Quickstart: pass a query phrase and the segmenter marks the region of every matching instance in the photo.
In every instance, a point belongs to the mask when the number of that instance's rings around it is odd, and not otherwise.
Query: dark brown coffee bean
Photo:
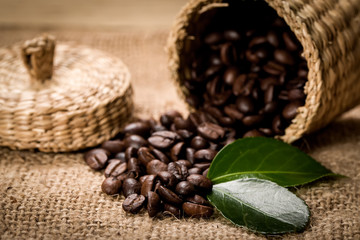
[[[224,73],[223,77],[224,83],[225,81],[225,84],[229,85],[233,85],[234,82],[239,73],[239,70],[235,67],[229,67]]]
[[[244,116],[244,114],[237,110],[235,106],[236,105],[231,105],[233,106],[225,106],[224,109],[225,114],[226,114],[233,119],[238,120],[242,120],[242,119]]]
[[[129,147],[133,147],[137,149],[138,149],[143,146],[147,145],[147,142],[142,136],[133,134],[131,135],[129,135],[124,138],[125,147],[127,148]]]
[[[186,203],[183,203],[182,207],[186,215],[196,218],[206,218],[210,217],[213,213],[213,208],[209,206],[202,205],[188,202],[184,202]]]
[[[195,160],[194,156],[195,152],[195,149],[193,148],[186,148],[186,159],[192,164],[194,164]]]
[[[211,33],[205,36],[204,41],[206,44],[211,45],[218,44],[223,41],[223,36],[222,34],[217,32],[212,32],[214,33]]]
[[[210,167],[211,163],[207,162],[202,162],[194,164],[194,168],[195,167],[199,168],[203,171],[208,168]]]
[[[192,138],[194,134],[191,132],[185,129],[179,129],[181,130],[176,130],[176,132],[182,139],[186,141],[187,140],[191,138],[191,136]]]
[[[85,153],[84,158],[84,159],[89,166],[91,168],[95,170],[99,170],[105,167],[106,164],[108,160],[108,156],[111,154],[106,150],[101,148],[95,148]]]
[[[295,101],[291,102],[285,106],[282,112],[282,116],[287,120],[291,120],[292,119],[297,115],[297,111],[298,107],[302,106],[303,104],[299,101]]]
[[[211,190],[212,188],[212,182],[207,178],[202,175],[201,175],[194,174],[187,177],[187,181],[188,181],[194,185],[195,186],[201,189],[207,190]]]
[[[273,77],[269,77],[265,78],[261,80],[260,81],[260,87],[262,91],[266,91],[269,87],[269,86],[274,85],[279,85],[279,82],[277,78]]]
[[[277,110],[278,106],[278,103],[274,101],[275,102],[270,102],[265,105],[263,109],[264,111],[264,113],[273,113]]]
[[[228,30],[224,31],[224,38],[228,41],[239,41],[241,38],[240,33],[235,30]]]
[[[279,38],[275,31],[271,30],[270,30],[267,35],[267,40],[273,47],[278,48],[280,43],[279,40]]]
[[[306,79],[300,78],[295,78],[297,79],[292,79],[286,83],[286,89],[290,90],[291,89],[301,88],[301,90],[304,86],[306,82]]]
[[[247,78],[245,74],[240,74],[234,81],[232,89],[232,91],[235,96],[239,96],[243,91],[244,85],[245,87],[246,79]]]
[[[223,63],[227,65],[229,65],[236,61],[236,59],[237,55],[236,50],[232,44],[230,43],[226,43],[222,45],[220,49],[220,57]]]
[[[135,193],[140,194],[141,186],[140,182],[133,178],[128,178],[123,181],[123,184],[122,188],[124,196],[127,197],[132,194]]]
[[[122,184],[122,182],[121,180],[116,178],[117,177],[107,177],[103,182],[101,186],[102,191],[108,195],[112,195],[117,194],[120,192]]]
[[[260,60],[257,56],[251,49],[247,49],[245,52],[246,60],[247,60],[252,63],[255,64],[257,64]]]
[[[191,147],[197,150],[206,148],[210,145],[209,144],[203,137],[199,136],[195,136],[192,140],[190,146],[191,144]]]
[[[292,89],[288,91],[288,99],[291,101],[297,100],[301,100],[305,99],[305,95],[303,91],[304,90],[298,89]]]
[[[207,169],[203,171],[202,175],[206,177],[207,177],[207,176],[209,169],[208,167]]]
[[[213,123],[217,123],[223,116],[222,112],[218,108],[210,106],[205,106],[204,108],[205,114],[206,112],[208,117],[210,114],[211,118],[209,119],[214,119],[213,122]]]
[[[183,165],[188,169],[192,167],[192,163],[190,161],[183,159],[176,161],[177,164]]]
[[[148,192],[153,190],[155,186],[155,175],[147,175],[146,179],[145,177],[144,179],[142,185],[141,183],[141,188],[140,192],[142,196],[148,197]]]
[[[122,206],[124,210],[125,211],[134,214],[138,213],[142,208],[145,201],[145,197],[141,195],[136,194],[132,194],[127,197],[126,198],[123,203]]]
[[[225,133],[224,129],[218,125],[211,123],[205,122],[198,126],[197,130],[200,135],[205,138],[214,141],[216,141],[224,137]]]
[[[191,112],[188,117],[188,122],[189,120],[190,125],[196,129],[202,122],[200,118],[198,113],[196,112]]]
[[[178,164],[174,162],[170,162],[168,165],[168,169],[167,170],[174,175],[177,179],[181,180],[185,180],[187,178],[188,174],[188,172],[186,166],[179,164]]]
[[[174,110],[169,110],[171,111],[167,111],[165,114],[161,115],[160,120],[161,124],[166,127],[169,128],[172,123],[173,123],[175,118],[178,117],[182,117],[180,113],[179,112]]]
[[[274,85],[269,85],[264,94],[264,103],[266,104],[272,102],[274,98],[274,93],[275,95],[274,91],[275,87],[274,89]]]
[[[288,91],[286,90],[281,90],[279,94],[278,95],[278,99],[286,101],[290,100],[289,99]]]
[[[274,52],[274,57],[277,62],[288,65],[293,65],[295,62],[292,56],[288,51],[280,49],[276,49]]]
[[[158,159],[166,164],[168,164],[170,161],[166,155],[161,151],[155,148],[154,149],[153,147],[152,152],[156,159]]]
[[[287,49],[291,51],[296,51],[298,48],[298,44],[296,44],[296,40],[293,39],[293,37],[291,37],[289,33],[285,32],[284,32],[282,36],[283,36],[283,39]]]
[[[150,134],[151,126],[149,122],[137,121],[139,122],[133,122],[128,124],[124,127],[123,132],[125,134],[129,134],[129,135],[133,134],[142,136],[146,136]]]
[[[263,120],[264,119],[262,115],[251,115],[244,117],[242,121],[245,126],[250,127],[255,126],[261,123]]]
[[[177,177],[176,179],[175,175],[167,171],[162,171],[157,174],[157,177],[165,187],[170,188],[171,188],[175,187],[178,182]]]
[[[253,101],[250,97],[241,96],[237,98],[236,103],[237,108],[243,113],[246,114],[251,113],[255,111],[255,105]]]
[[[269,61],[268,63],[263,66],[263,70],[268,73],[274,75],[280,75],[285,72],[285,67],[278,63],[273,61]]]
[[[269,52],[267,48],[262,47],[256,50],[255,51],[254,53],[259,60],[261,61],[267,58],[269,54]]]
[[[306,79],[308,75],[308,70],[306,69],[302,69],[302,68],[298,70],[297,75],[300,79],[301,78]]]
[[[176,143],[171,149],[170,152],[170,156],[173,161],[177,161],[178,160],[180,155],[185,151],[185,147],[184,142],[180,142]]]
[[[199,195],[195,194],[195,195],[187,197],[186,200],[188,202],[189,202],[202,205],[209,205],[210,207],[210,203],[203,197]]]
[[[154,132],[150,138],[148,140],[151,145],[157,148],[161,149],[165,149],[171,147],[180,137],[177,133],[169,131],[157,131],[159,132]]]
[[[213,54],[213,56],[212,54],[209,58],[209,64],[212,65],[220,65],[222,64],[221,60],[218,55]],[[194,79],[195,79],[195,77],[191,77]]]
[[[184,129],[189,130],[190,126],[189,122],[181,117],[176,117],[174,120],[174,122],[176,129]]]
[[[136,178],[141,174],[140,161],[136,158],[130,158],[127,164],[128,172],[132,172],[134,174],[134,178]]]
[[[169,214],[176,217],[176,218],[180,218],[181,216],[181,209],[173,205],[166,203],[164,205],[164,213],[165,215]]]
[[[127,170],[127,163],[117,159],[111,159],[108,164],[104,172],[106,178],[111,177],[109,176],[114,177],[118,176],[123,173]]]
[[[262,133],[267,136],[272,136],[274,134],[272,130],[273,129],[267,128],[259,128],[258,130]]]
[[[264,134],[259,131],[255,129],[248,131],[243,135],[243,138],[248,137],[255,137],[264,136]]]
[[[217,151],[210,149],[201,149],[197,151],[196,151],[194,155],[195,159],[199,161],[212,161],[215,156],[217,153]]]
[[[155,175],[160,172],[163,171],[167,170],[168,167],[167,164],[164,163],[159,160],[155,159],[151,161],[146,165],[146,170],[148,174],[153,174]]]
[[[249,43],[249,47],[251,48],[257,45],[260,45],[267,42],[267,41],[266,37],[262,36],[256,36],[258,37],[254,37]]]
[[[283,124],[284,124],[280,116],[281,115],[276,115],[278,116],[275,116],[272,122],[272,129],[276,134],[281,135],[283,134]]]
[[[113,154],[118,153],[124,150],[125,146],[125,145],[122,141],[118,140],[109,140],[107,141],[106,141],[101,145],[101,149],[102,148]]]
[[[150,149],[146,147],[143,147],[139,148],[139,149],[137,153],[139,161],[145,166],[147,166],[147,164],[151,161],[155,159],[155,155],[154,157],[150,152]]]
[[[202,174],[203,171],[199,168],[196,167],[188,169],[188,171],[189,175],[196,174]]]
[[[249,96],[251,93],[254,87],[255,83],[255,79],[252,79],[248,80],[244,87],[243,88],[243,89],[241,93],[244,96]]]
[[[161,200],[158,194],[152,191],[149,191],[147,195],[148,195],[147,208],[147,212],[148,210],[149,217],[153,217],[157,215],[161,210]]]
[[[140,177],[139,180],[139,181],[142,186],[148,176],[151,176],[149,175],[144,175]]]
[[[122,161],[122,162],[126,162],[125,153],[126,152],[121,152],[117,153],[114,157],[116,159],[118,159]]]
[[[181,204],[184,201],[181,198],[172,191],[170,189],[163,187],[165,186],[160,186],[158,189],[158,193],[162,198],[165,202],[171,203],[177,205]]]
[[[134,158],[135,157],[136,159],[137,155],[138,149],[132,146],[128,147],[125,151],[125,157],[126,161],[129,161],[130,158]]]
[[[179,182],[176,186],[176,187],[175,191],[179,194],[183,196],[190,195],[194,193],[195,192],[195,188],[193,184],[187,181],[183,181]]]

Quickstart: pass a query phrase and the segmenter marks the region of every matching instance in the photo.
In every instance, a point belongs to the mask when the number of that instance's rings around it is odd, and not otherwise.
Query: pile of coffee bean
[[[189,73],[182,83],[187,89],[189,93],[186,100],[191,106],[204,111],[214,117],[212,122],[236,129],[237,136],[266,136],[283,135],[286,128],[297,113],[297,108],[304,105],[305,100],[304,87],[307,80],[308,70],[305,59],[301,56],[302,47],[283,19],[274,14],[266,16],[268,20],[255,22],[260,18],[258,16],[252,20],[248,20],[249,24],[239,24],[232,29],[224,28],[228,24],[209,24],[218,28],[204,31],[203,35],[197,37],[201,42],[189,55],[185,64],[189,68]]]
[[[87,164],[94,170],[100,170],[105,168],[104,172],[105,178],[101,187],[104,193],[111,195],[122,193],[126,198],[123,203],[123,208],[126,212],[137,213],[145,206],[151,218],[159,213],[168,214],[178,217],[185,215],[198,218],[203,217],[210,217],[213,213],[213,208],[206,199],[206,194],[212,190],[212,183],[206,176],[211,162],[219,150],[225,145],[235,140],[236,131],[232,128],[224,127],[212,122],[213,116],[201,111],[190,113],[187,118],[183,118],[179,112],[172,110],[161,115],[159,123],[153,119],[135,121],[126,125],[117,139],[106,141],[98,148],[93,149],[85,153],[84,158]]]

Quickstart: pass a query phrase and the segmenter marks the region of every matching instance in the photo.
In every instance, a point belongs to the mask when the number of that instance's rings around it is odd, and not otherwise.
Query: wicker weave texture
[[[52,78],[43,83],[32,82],[20,58],[20,47],[16,46],[9,48],[0,49],[0,145],[16,149],[37,149],[47,152],[72,151],[97,145],[106,140],[116,135],[125,121],[130,117],[133,108],[132,97],[132,90],[130,82],[130,74],[126,66],[118,59],[100,51],[81,46],[62,44],[57,44],[54,62],[54,73]]]
[[[353,107],[360,102],[360,70],[359,66],[360,60],[360,0],[297,0],[293,1],[267,0],[266,2],[285,20],[302,45],[304,50],[303,54],[307,62],[309,70],[308,79],[305,89],[307,96],[305,105],[299,108],[297,116],[292,120],[292,124],[285,130],[285,135],[280,137],[287,142],[293,142],[305,134],[312,132],[326,125],[343,112]],[[192,24],[197,24],[196,21],[199,16],[210,9],[229,6],[226,1],[216,0],[192,0],[184,7],[177,18],[168,39],[169,66],[172,73],[172,77],[180,86],[181,93],[184,97],[189,93],[181,84],[181,77],[185,74],[180,67],[181,56],[187,44],[193,40],[194,36],[189,36],[188,31]]]

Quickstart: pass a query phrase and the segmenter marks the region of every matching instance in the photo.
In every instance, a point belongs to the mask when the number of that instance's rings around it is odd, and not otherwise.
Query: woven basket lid
[[[119,59],[100,51],[72,44],[58,43],[55,48],[55,40],[51,37],[45,35],[23,44],[18,44],[8,48],[0,49],[0,145],[9,147],[13,149],[37,149],[48,152],[72,151],[97,145],[106,140],[115,136],[120,130],[123,124],[131,115],[133,109],[132,96],[132,90],[130,82],[130,74],[126,66]]]

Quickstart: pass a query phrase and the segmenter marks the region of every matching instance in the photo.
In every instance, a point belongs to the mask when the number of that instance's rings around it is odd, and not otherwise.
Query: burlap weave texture
[[[24,151],[12,151],[6,148],[0,148],[0,239],[155,239],[264,239],[265,237],[234,226],[223,218],[218,213],[208,220],[166,218],[162,219],[150,219],[145,212],[137,216],[126,214],[121,207],[123,197],[112,197],[101,193],[100,184],[104,178],[102,173],[93,171],[83,162],[82,153],[52,154]],[[283,235],[278,239],[360,239],[360,106],[340,118],[325,129],[305,138],[299,145],[313,157],[334,172],[348,176],[347,178],[327,179],[299,188],[295,193],[309,205],[311,213],[310,225],[303,233]],[[116,32],[105,31],[101,32],[56,30],[50,32],[60,40],[73,41],[106,51],[120,57],[130,69],[135,95],[136,115],[141,117],[158,116],[163,111],[173,108],[187,114],[185,105],[176,93],[175,87],[169,77],[167,66],[167,58],[163,48],[168,34],[167,30],[153,32],[141,30]],[[21,29],[0,29],[0,45],[3,46],[38,35],[42,31]]]

